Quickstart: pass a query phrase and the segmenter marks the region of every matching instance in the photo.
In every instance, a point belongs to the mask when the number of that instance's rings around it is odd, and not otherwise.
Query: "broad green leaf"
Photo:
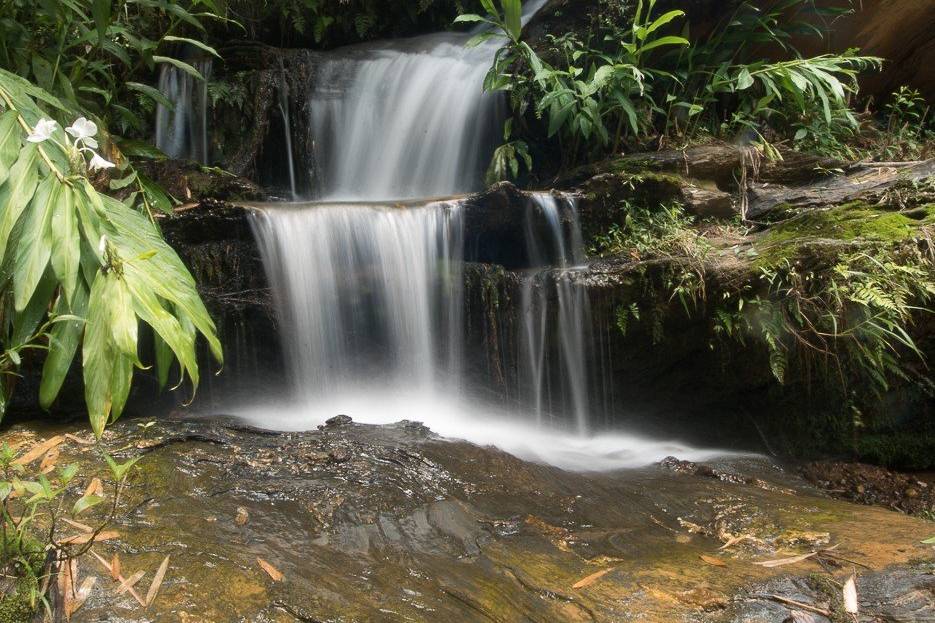
[[[654,49],[665,46],[670,46],[674,45],[679,46],[686,46],[691,45],[689,41],[683,37],[677,36],[665,36],[655,40],[639,49],[640,55]]]
[[[219,59],[221,58],[217,51],[212,47],[200,41],[194,39],[169,35],[163,36],[163,41],[184,43],[190,45],[208,53]]]
[[[83,200],[78,191],[70,186],[62,186],[59,200],[53,207],[51,224],[52,230],[52,249],[51,262],[56,275],[62,284],[67,300],[72,302],[78,278],[80,259],[80,244],[78,222],[76,211],[76,202]]]
[[[514,41],[518,41],[522,34],[522,0],[501,0],[504,11],[504,23],[508,32]]]
[[[110,324],[113,342],[116,349],[133,362],[138,364],[137,353],[138,329],[138,322],[132,307],[132,299],[125,280],[117,278],[111,286],[110,299],[110,307],[111,315]]]
[[[168,383],[168,379],[174,359],[172,350],[164,340],[155,331],[153,335],[156,364],[156,371],[160,389],[165,389]]]
[[[744,67],[739,73],[736,80],[736,90],[742,91],[747,89],[754,85],[754,80],[748,68]]]
[[[132,383],[134,365],[134,361],[122,353],[118,353],[115,359],[113,369],[113,376],[111,385],[112,395],[112,407],[110,419],[111,423],[115,422],[122,414],[128,398]]]
[[[14,315],[13,326],[12,344],[18,349],[28,343],[42,320],[47,314],[57,283],[53,271],[47,268],[37,286],[33,295],[24,310]]]
[[[84,335],[82,355],[85,392],[85,400],[92,428],[99,440],[112,412],[113,396],[112,386],[115,361],[117,356],[111,340],[110,314],[109,305],[114,282],[119,277],[112,272],[106,273],[100,271],[95,280],[90,292],[87,321]]]
[[[11,246],[10,241],[11,234],[23,211],[30,201],[36,188],[38,177],[37,163],[38,153],[35,145],[30,144],[23,148],[16,162],[10,170],[8,179],[0,188],[0,257],[4,257],[9,246],[15,250],[15,241]]]
[[[29,205],[22,216],[25,220],[22,236],[17,242],[14,270],[14,304],[17,312],[23,311],[30,300],[49,263],[52,252],[52,238],[51,225],[53,209],[61,199],[63,184],[53,175],[49,175],[39,184]]]
[[[116,481],[122,481],[126,476],[130,469],[134,467],[141,457],[133,458],[122,464],[118,463],[108,454],[104,454],[104,457]]]
[[[110,189],[115,190],[119,190],[125,188],[137,180],[137,172],[134,170],[128,175],[121,179],[111,180],[109,184]]]
[[[189,64],[176,58],[163,56],[154,55],[152,58],[155,63],[169,64],[181,70],[199,80],[203,81],[204,77],[196,68]]]
[[[125,156],[158,160],[164,160],[168,158],[166,154],[150,143],[138,140],[119,138],[117,142],[119,149]]]
[[[53,313],[57,316],[69,314],[81,319],[55,323],[50,332],[49,349],[44,362],[39,392],[40,406],[48,411],[57,397],[75,356],[85,325],[84,318],[87,314],[89,294],[87,285],[81,279],[75,293],[70,305],[60,296]]]
[[[179,311],[190,317],[198,330],[207,340],[214,356],[219,362],[223,361],[222,349],[216,334],[216,328],[197,292],[195,281],[174,250],[164,241],[159,232],[144,216],[127,208],[117,200],[104,196],[102,198],[110,228],[108,235],[121,251],[124,257],[140,257],[152,251],[157,251],[149,260],[125,262],[124,270],[127,281],[135,300],[139,301],[134,290],[145,288],[161,298],[172,303]],[[144,315],[138,311],[138,315],[148,322]],[[173,341],[165,339],[171,346]]]
[[[104,501],[103,497],[95,495],[84,495],[75,502],[72,511],[72,516],[77,516],[89,509],[99,504]]]
[[[93,0],[92,7],[92,12],[98,36],[99,45],[103,46],[107,36],[107,32],[111,19],[111,10],[112,0]]]
[[[126,85],[129,89],[142,93],[169,110],[174,110],[175,106],[162,92],[155,88],[145,84],[137,82],[127,82]]]
[[[16,111],[6,111],[0,117],[0,184],[4,183],[8,177],[10,172],[10,168],[17,159],[19,155],[22,141],[23,131],[18,121],[19,116]]]
[[[649,26],[645,28],[645,34],[648,35],[654,32],[660,28],[668,24],[675,19],[685,16],[685,12],[681,10],[672,10],[662,15],[658,18]]]

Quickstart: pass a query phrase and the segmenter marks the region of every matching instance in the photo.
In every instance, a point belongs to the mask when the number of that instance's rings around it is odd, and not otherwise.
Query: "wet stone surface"
[[[405,422],[389,427],[361,426],[342,418],[307,433],[272,433],[248,428],[229,420],[163,420],[148,429],[123,421],[105,435],[106,450],[122,458],[142,455],[113,527],[121,536],[93,547],[105,560],[120,554],[124,576],[143,569],[142,593],[166,555],[172,557],[159,596],[148,609],[141,609],[128,594],[115,595],[116,585],[94,559],[83,559],[81,574],[100,576],[87,602],[71,620],[81,622],[485,621],[783,621],[795,609],[773,595],[832,611],[831,589],[856,570],[863,621],[917,620],[934,615],[932,548],[920,542],[935,533],[935,524],[883,509],[827,499],[805,482],[762,459],[733,459],[691,467],[678,461],[615,473],[577,474],[525,462],[497,450],[438,439],[422,424]],[[84,465],[77,491],[102,471],[92,447],[69,438],[61,445],[59,462],[76,461]],[[25,447],[58,433],[89,437],[82,428],[60,430],[13,427],[2,436]],[[766,567],[755,563],[826,551],[801,561]],[[279,582],[260,566],[259,558],[284,575]]]

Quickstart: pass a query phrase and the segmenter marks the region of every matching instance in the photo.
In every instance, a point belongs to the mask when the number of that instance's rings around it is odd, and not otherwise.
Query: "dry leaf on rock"
[[[238,507],[236,510],[235,524],[239,526],[244,526],[248,522],[249,518],[249,514],[245,507]]]
[[[102,531],[96,535],[92,534],[86,534],[76,535],[63,539],[60,543],[67,545],[76,545],[85,544],[93,540],[96,542],[111,540],[119,538],[120,533],[116,531]]]
[[[853,574],[845,583],[842,590],[843,594],[844,609],[847,613],[855,615],[859,613],[858,600],[856,588],[855,576]]]
[[[133,588],[145,575],[145,571],[139,570],[128,578],[124,579],[115,591],[117,595],[123,594]]]
[[[612,571],[615,567],[610,567],[594,573],[580,580],[573,585],[574,590],[584,588],[592,584],[605,575]]]
[[[60,453],[57,448],[53,448],[46,452],[40,464],[39,471],[43,474],[47,474],[54,470]]]
[[[35,446],[25,454],[12,462],[18,465],[26,465],[34,461],[45,454],[50,450],[63,442],[65,438],[61,435],[57,435]]]
[[[753,564],[769,568],[778,567],[797,563],[806,560],[815,556],[819,552],[811,552],[811,553],[780,559],[758,562],[754,562]]]
[[[722,567],[726,567],[727,565],[724,561],[718,558],[706,555],[700,555],[700,559],[706,563],[713,566]]]
[[[161,586],[167,570],[170,558],[169,556],[166,556],[156,573],[145,600],[147,606],[151,605],[155,599]]]
[[[84,496],[94,495],[103,496],[103,487],[102,483],[100,479],[95,477],[91,481],[86,489],[85,488]]]
[[[260,558],[256,558],[259,565],[270,577],[273,581],[277,582],[281,582],[284,578],[284,574],[282,573],[271,564],[268,562]]]

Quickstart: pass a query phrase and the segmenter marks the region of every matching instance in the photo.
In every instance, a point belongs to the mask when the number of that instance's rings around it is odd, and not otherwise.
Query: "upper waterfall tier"
[[[466,45],[471,35],[437,34],[400,41],[374,43],[337,50],[321,56],[309,94],[310,138],[317,170],[314,196],[331,200],[366,200],[407,199],[459,194],[480,189],[484,172],[501,135],[506,109],[502,94],[484,94],[484,78],[502,41],[496,38],[472,49]],[[524,19],[528,19],[540,9],[546,0],[525,2]]]

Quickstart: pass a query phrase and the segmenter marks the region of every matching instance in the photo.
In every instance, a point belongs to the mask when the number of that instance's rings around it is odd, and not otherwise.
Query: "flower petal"
[[[116,166],[114,163],[110,162],[103,158],[99,155],[95,153],[91,159],[89,166],[90,170],[94,171],[112,168]]]
[[[40,143],[51,138],[57,124],[54,120],[44,118],[37,122],[35,128],[31,131],[27,137],[27,141],[33,143]]]
[[[84,117],[80,117],[66,130],[69,134],[77,139],[86,139],[96,135],[98,130],[97,125],[93,122]]]

